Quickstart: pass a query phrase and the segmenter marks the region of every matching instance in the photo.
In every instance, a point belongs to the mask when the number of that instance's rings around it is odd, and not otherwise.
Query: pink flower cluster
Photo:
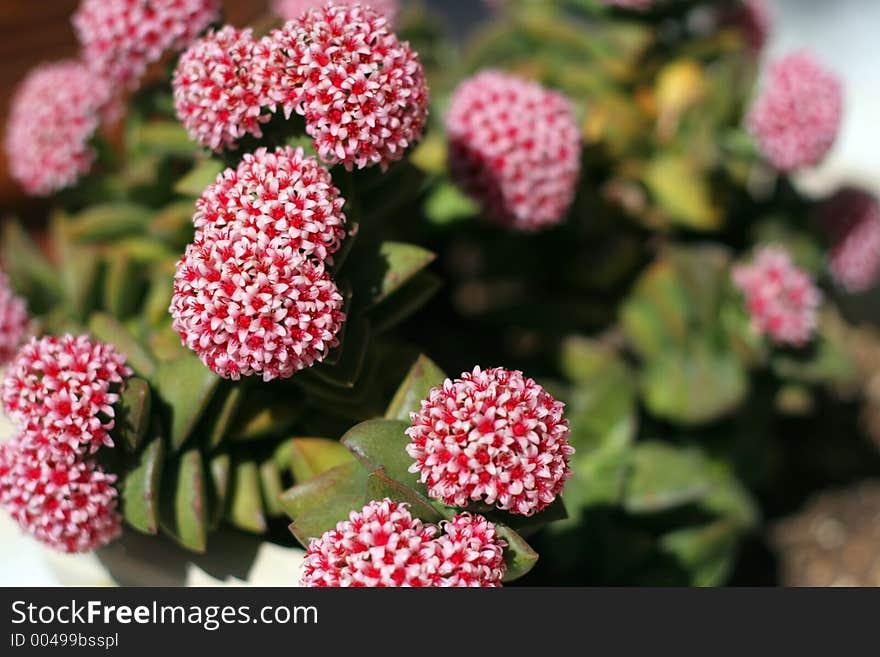
[[[248,134],[262,138],[261,125],[269,120],[270,115],[263,110],[269,103],[265,89],[257,72],[255,54],[257,46],[250,29],[239,30],[229,25],[200,39],[181,56],[173,77],[173,85],[176,113],[192,139],[202,145],[217,151],[234,146],[238,140]]]
[[[26,445],[45,442],[44,438],[26,432],[23,436],[6,443],[0,443],[0,504],[25,531],[53,549],[67,553],[89,552],[114,540],[121,532],[121,517],[117,510],[118,492],[115,487],[116,477],[91,460],[69,462],[40,457],[36,451]]]
[[[766,335],[777,344],[801,347],[811,340],[817,324],[817,309],[821,302],[822,296],[807,272],[796,267],[787,251],[778,247],[766,246],[759,249],[750,263],[740,264],[733,268],[732,276],[734,283],[743,293],[753,329],[760,334]]]
[[[337,336],[345,319],[342,296],[324,265],[340,246],[345,218],[341,211],[343,203],[326,170],[312,158],[305,158],[301,149],[284,148],[272,152],[262,149],[244,158],[237,169],[223,172],[197,203],[196,236],[178,264],[171,307],[173,325],[185,345],[197,353],[205,365],[223,377],[237,380],[242,376],[261,375],[265,381],[287,377],[322,360],[338,342]]]
[[[398,504],[387,499],[371,502],[319,538],[312,540],[306,554],[302,584],[307,587],[499,587],[505,570],[503,554],[504,541],[498,537],[494,525],[481,516],[459,515],[438,527],[413,518],[405,504]]]
[[[177,52],[187,47],[212,23],[220,18],[220,6],[218,0],[83,0],[73,18],[73,24],[82,48],[82,58],[94,72],[96,78],[109,81],[115,86],[137,87],[148,66],[159,61],[167,51]]]
[[[116,478],[87,456],[103,445],[113,445],[109,433],[114,425],[114,408],[126,377],[131,374],[122,357],[113,347],[91,341],[87,336],[34,338],[20,349],[0,387],[0,395],[6,412],[17,426],[17,438],[0,446],[0,503],[27,532],[54,549],[66,552],[88,552],[113,540],[121,532],[121,519],[117,509],[118,492],[114,486]]]
[[[821,210],[822,222],[832,239],[832,247],[829,257],[829,267],[834,278],[845,290],[855,293],[866,291],[875,285],[880,277],[880,205],[874,196],[863,190],[851,188],[841,190],[825,203]]]
[[[580,171],[580,134],[571,104],[561,95],[528,81],[496,71],[485,71],[463,82],[456,91],[451,101],[446,123],[450,141],[449,162],[453,177],[466,192],[480,202],[488,217],[503,225],[526,231],[539,230],[562,220],[573,200]]]
[[[409,471],[419,474],[422,482],[427,484],[429,495],[450,505],[464,507],[475,502],[484,502],[513,513],[529,516],[542,510],[556,499],[570,475],[569,460],[574,450],[569,444],[569,426],[563,415],[564,404],[557,401],[538,384],[520,372],[497,368],[482,370],[477,367],[472,371],[431,390],[418,413],[413,413],[407,433],[411,440],[406,452],[415,460]]]
[[[0,271],[0,368],[11,359],[26,336],[30,320],[28,314],[25,300],[15,294],[10,285],[9,279],[4,272]]]
[[[314,139],[316,149],[325,162],[342,165],[349,169],[378,165],[383,169],[402,158],[407,148],[421,139],[428,112],[429,98],[424,71],[416,53],[389,29],[387,19],[372,8],[356,5],[351,7],[330,4],[322,8],[312,9],[269,36],[275,56],[274,70],[275,87],[296,87],[296,94],[284,93],[284,110],[288,116],[292,110],[305,117],[307,133]]]
[[[173,81],[177,113],[193,139],[217,151],[232,147],[246,134],[261,136],[261,127],[280,107],[288,119],[295,111],[305,117],[306,132],[313,138],[316,150],[325,162],[344,165],[349,170],[378,164],[383,169],[403,157],[405,150],[420,139],[427,118],[429,99],[424,72],[417,54],[390,32],[387,19],[370,7],[327,4],[322,8],[311,9],[255,43],[250,32],[228,27],[197,42],[181,59]]]
[[[782,58],[771,65],[766,86],[749,111],[747,125],[767,159],[780,171],[789,172],[816,164],[821,161],[833,145],[837,135],[843,110],[842,88],[838,78],[824,68],[808,53],[800,52]]]
[[[272,238],[282,234],[287,236],[290,246],[304,255],[316,257],[321,260],[328,260],[339,248],[343,237],[346,218],[342,211],[344,203],[332,181],[330,173],[313,158],[305,157],[302,149],[283,148],[272,152],[264,148],[253,154],[246,154],[236,169],[228,169],[219,175],[215,183],[209,186],[198,201],[194,222],[197,229],[218,228],[241,222],[243,226]]]
[[[95,152],[89,143],[100,126],[102,112],[110,99],[111,90],[105,81],[92,75],[84,64],[74,61],[63,61],[40,66],[30,72],[15,93],[12,101],[6,136],[5,147],[11,175],[31,195],[45,196],[72,185],[83,175],[89,171],[95,159]]]
[[[328,0],[272,0],[272,8],[275,14],[286,20],[292,20],[300,18],[306,11],[321,7],[326,4]],[[394,23],[400,9],[398,0],[333,0],[337,6],[351,6],[357,4],[369,6],[387,18],[390,23]]]
[[[103,445],[113,446],[110,433],[114,426],[114,405],[118,400],[126,377],[131,375],[124,358],[114,347],[93,341],[89,337],[67,335],[63,337],[47,336],[39,339],[33,338],[21,348],[7,370],[0,389],[0,397],[7,415],[28,438],[22,439],[28,448],[33,448],[40,459],[51,459],[60,463],[70,462],[77,458],[94,452]]]

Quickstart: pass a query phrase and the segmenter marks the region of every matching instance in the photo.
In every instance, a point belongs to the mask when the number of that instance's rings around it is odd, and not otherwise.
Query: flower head
[[[166,51],[177,52],[187,47],[212,23],[219,19],[219,2],[215,0],[83,0],[73,18],[73,24],[82,48],[83,58],[98,78],[109,81],[116,86],[137,87],[148,66],[160,60]]]
[[[466,515],[458,516],[443,526],[447,533],[438,537],[439,528],[412,517],[406,505],[395,503],[387,499],[371,502],[319,538],[311,540],[305,559],[302,585],[309,587],[403,587],[500,586],[504,570],[502,551],[504,543],[497,538],[494,526],[485,519]]]
[[[345,216],[342,212],[344,201],[334,186],[329,172],[313,158],[305,157],[302,149],[280,148],[271,152],[264,148],[253,154],[246,154],[236,169],[228,169],[218,176],[216,182],[207,188],[198,202],[194,222],[197,229],[218,228],[235,224],[250,228],[271,238],[282,236],[291,247],[303,254],[326,260],[336,252],[344,235]]]
[[[747,124],[767,159],[780,171],[788,172],[817,164],[829,151],[837,136],[843,109],[842,88],[837,77],[825,69],[808,53],[801,52],[786,56],[771,65],[766,86],[750,110],[747,119]]]
[[[834,279],[847,291],[856,293],[865,291],[872,287],[880,277],[880,205],[874,196],[862,189],[847,188],[837,192],[821,209],[822,222],[832,239],[832,249],[829,255],[829,266]]]
[[[409,471],[419,474],[422,482],[427,484],[429,495],[450,505],[464,507],[474,502],[484,502],[519,515],[533,515],[553,502],[570,476],[569,459],[574,450],[568,443],[569,433],[568,423],[563,416],[563,404],[557,401],[538,384],[520,372],[497,368],[482,370],[477,367],[472,371],[431,390],[418,413],[414,413],[407,434],[411,440],[406,452],[415,460]]]
[[[284,235],[271,238],[256,225],[244,225],[237,223],[219,228],[209,227],[199,231],[178,265],[171,307],[174,327],[185,345],[197,353],[204,364],[219,375],[236,380],[243,376],[262,375],[263,379],[287,378],[323,359],[331,348],[338,344],[337,335],[344,321],[343,299],[322,262],[303,256]]]
[[[272,0],[272,11],[285,20],[292,20],[300,18],[306,11],[324,6],[328,0]],[[400,9],[399,0],[333,0],[337,6],[351,6],[358,4],[369,6],[384,16],[393,25]]]
[[[372,8],[356,5],[352,7],[330,4],[322,8],[312,9],[269,36],[267,49],[274,53],[270,70],[262,76],[274,90],[274,100],[282,105],[287,116],[294,110],[305,118],[307,132],[313,139],[320,157],[328,163],[342,164],[349,170],[378,164],[383,169],[402,158],[407,148],[421,139],[428,112],[429,98],[424,71],[416,53],[389,30],[386,18]]]
[[[30,320],[28,314],[25,300],[15,294],[10,285],[9,279],[4,272],[0,271],[0,366],[4,365],[11,359],[26,336]]]
[[[219,31],[210,33],[193,44],[180,58],[172,81],[177,116],[193,140],[218,152],[235,146],[237,141],[247,135],[262,137],[261,125],[272,117],[264,108],[271,108],[257,58],[257,44],[250,29],[241,30],[226,25]]]
[[[63,337],[48,336],[32,339],[21,348],[11,363],[0,388],[5,412],[23,433],[22,441],[42,459],[50,459],[62,463],[95,451],[103,445],[113,446],[110,433],[114,426],[114,406],[124,385],[124,378],[131,375],[123,356],[112,346],[93,341],[88,337],[67,335]]]
[[[90,143],[101,123],[102,114],[110,98],[109,86],[102,79],[96,79],[82,63],[75,61],[64,61],[40,66],[29,73],[14,95],[7,127],[5,146],[11,175],[31,195],[44,196],[73,185],[79,178],[90,170],[95,158],[95,152]]]
[[[441,523],[444,534],[435,539],[435,545],[440,563],[439,574],[443,586],[456,587],[496,587],[501,585],[505,570],[503,550],[504,542],[498,538],[496,527],[483,516],[464,513],[456,516],[450,521]]]
[[[733,282],[743,293],[753,328],[758,334],[767,335],[775,343],[799,347],[805,345],[812,338],[817,322],[816,313],[822,297],[808,273],[796,267],[787,251],[779,247],[766,246],[759,249],[750,263],[740,264],[734,267],[732,274]]]
[[[121,533],[121,517],[117,510],[118,492],[114,485],[117,477],[107,473],[93,461],[60,461],[42,457],[28,445],[44,442],[41,438],[26,435],[0,445],[0,504],[24,530],[53,549],[69,553],[88,552],[109,543]]]
[[[500,224],[523,230],[536,230],[561,222],[572,201],[580,171],[580,134],[571,104],[560,94],[544,89],[540,85],[497,71],[485,71],[463,82],[454,94],[446,120],[450,140],[449,161],[453,177],[466,192],[480,202],[486,215]]]

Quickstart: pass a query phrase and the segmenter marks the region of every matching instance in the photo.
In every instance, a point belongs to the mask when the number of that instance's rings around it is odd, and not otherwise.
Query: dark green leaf
[[[198,450],[191,450],[182,454],[169,480],[163,483],[162,489],[169,492],[171,507],[163,507],[161,526],[172,538],[185,548],[197,552],[205,552],[207,537],[207,524],[206,517],[207,509],[205,473],[202,458]]]
[[[156,364],[150,352],[115,318],[105,313],[94,313],[89,320],[89,332],[96,338],[106,343],[114,345],[125,357],[128,364],[139,374],[150,379],[156,372]]]
[[[161,477],[164,451],[161,437],[157,437],[150,442],[139,456],[136,465],[127,472],[123,481],[122,492],[123,514],[127,523],[139,531],[149,534],[156,534],[158,530],[159,500],[159,488]]]
[[[186,442],[209,403],[219,383],[219,378],[199,361],[195,354],[189,354],[173,361],[159,363],[153,378],[155,395],[162,401],[170,426],[170,441],[173,451],[178,451]]]
[[[132,377],[127,380],[118,405],[117,421],[114,434],[120,436],[125,447],[132,451],[137,450],[146,434],[151,422],[151,391],[147,382],[137,377]]]
[[[624,506],[630,513],[651,513],[697,502],[706,496],[712,488],[711,474],[709,464],[703,454],[695,448],[679,448],[659,442],[646,442],[636,445],[633,457],[633,472],[627,483],[624,499]]]
[[[409,422],[411,412],[419,412],[421,400],[426,399],[431,388],[442,385],[446,377],[445,373],[432,361],[426,355],[420,355],[408,373],[405,379],[395,394],[385,414],[385,418]]]
[[[304,482],[337,466],[354,460],[352,453],[338,441],[320,438],[294,438],[288,441],[287,464],[297,482]]]
[[[263,533],[266,529],[266,519],[264,514],[259,471],[257,464],[251,461],[246,461],[235,464],[230,502],[227,514],[227,518],[232,524],[240,529],[254,533]]]
[[[115,202],[93,206],[81,212],[71,219],[69,233],[71,239],[81,242],[104,242],[134,235],[141,235],[145,233],[151,217],[151,212],[149,208],[131,203]]]
[[[410,440],[405,432],[410,423],[396,420],[379,419],[363,422],[353,428],[342,437],[341,441],[358,459],[365,467],[372,471],[383,468],[389,477],[415,490],[420,490],[421,486],[418,481],[418,476],[408,471],[414,460],[405,452]]]

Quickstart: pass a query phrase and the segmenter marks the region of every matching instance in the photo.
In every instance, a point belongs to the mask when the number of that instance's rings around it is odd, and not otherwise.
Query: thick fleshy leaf
[[[379,304],[399,290],[436,259],[436,255],[416,245],[396,242],[385,242],[378,246],[378,251],[360,273],[359,282],[368,285],[368,292],[371,305]]]
[[[663,551],[675,558],[677,562],[687,570],[691,578],[690,585],[702,587],[717,586],[725,583],[734,564],[739,537],[738,529],[735,524],[727,520],[720,520],[703,526],[683,528],[664,535],[659,541]]]
[[[207,417],[215,417],[209,437],[208,444],[212,449],[218,447],[228,436],[231,429],[231,425],[243,397],[244,388],[240,385],[235,385],[216,395],[212,404],[213,413]]]
[[[161,437],[155,437],[144,449],[137,458],[137,463],[125,474],[122,485],[123,516],[128,524],[139,531],[149,534],[156,534],[158,530],[159,514],[159,497],[164,451]]]
[[[134,313],[138,308],[143,287],[139,269],[134,261],[125,252],[113,250],[106,258],[106,271],[103,288],[103,307],[110,314],[118,318],[125,318]]]
[[[371,332],[369,320],[361,316],[346,322],[345,333],[341,344],[338,348],[338,358],[333,365],[321,363],[312,368],[311,374],[327,383],[344,388],[353,388],[363,372],[370,343]]]
[[[281,497],[281,503],[285,512],[294,520],[338,497],[344,497],[352,501],[351,509],[361,508],[368,478],[370,472],[357,461],[352,461],[335,467],[318,476],[298,484],[284,492]]]
[[[684,156],[669,154],[657,156],[648,166],[644,181],[650,190],[655,200],[668,216],[671,222],[696,230],[712,231],[721,228],[723,217],[713,198],[708,176],[703,172],[695,161]]]
[[[432,192],[425,205],[425,214],[429,221],[436,225],[444,225],[477,216],[479,212],[479,206],[454,185],[450,183],[442,183]]]
[[[163,478],[162,490],[167,491],[163,496],[163,506],[160,521],[163,530],[182,546],[196,552],[204,552],[207,544],[207,507],[205,473],[202,457],[198,450],[189,450],[181,455],[168,479]],[[164,499],[168,498],[168,507]]]
[[[291,488],[282,495],[281,502],[286,513],[294,519],[289,529],[303,546],[307,547],[310,538],[318,537],[341,521],[347,519],[352,511],[359,510],[363,507],[369,471],[359,463],[353,462],[339,466],[313,479]]]
[[[234,469],[230,501],[227,513],[227,518],[231,524],[245,531],[259,534],[266,530],[266,520],[263,510],[263,504],[260,477],[258,465],[252,461],[244,461],[235,464]]]
[[[697,502],[706,496],[712,488],[711,474],[707,461],[702,453],[694,448],[681,448],[658,442],[645,442],[636,446],[633,456],[633,471],[627,483],[624,496],[624,507],[631,513],[653,513]]]
[[[216,529],[226,513],[231,485],[231,460],[229,454],[221,453],[213,456],[209,462],[210,484],[209,490],[211,502],[210,525],[211,529]]]
[[[28,300],[28,304],[30,312],[45,312],[54,308],[63,290],[57,274],[40,249],[17,220],[5,220],[2,224],[2,239],[0,245],[4,270],[9,277],[14,289]]]
[[[113,434],[120,437],[124,446],[131,451],[137,450],[150,427],[151,419],[151,391],[148,383],[144,380],[137,377],[131,377],[127,381],[116,409],[117,413],[116,425]]]
[[[81,242],[105,242],[129,236],[144,234],[149,223],[152,214],[149,208],[131,203],[116,202],[92,206],[72,217],[69,229],[71,239]]]
[[[261,462],[259,471],[263,503],[265,512],[269,517],[276,517],[284,515],[284,509],[282,508],[280,499],[284,490],[281,473],[273,457]]]
[[[200,197],[207,187],[215,182],[218,175],[224,170],[224,166],[222,162],[209,158],[204,158],[197,161],[194,167],[185,175],[176,182],[174,189],[177,193],[195,198]]]
[[[436,523],[444,519],[444,515],[439,512],[427,497],[391,478],[381,468],[369,475],[364,503],[388,498],[397,503],[405,503],[409,505],[409,510],[413,516],[430,523]]]
[[[594,504],[617,504],[622,494],[625,476],[629,466],[631,446],[637,429],[637,416],[636,389],[634,378],[628,367],[613,349],[599,342],[585,338],[575,337],[566,340],[562,347],[561,362],[563,371],[575,385],[562,394],[567,404],[565,413],[571,428],[570,443],[577,449],[571,460],[572,476],[566,483],[563,495],[569,507],[576,509]]]
[[[219,377],[203,365],[195,355],[190,354],[171,362],[161,362],[157,367],[153,380],[155,396],[161,401],[170,427],[170,443],[173,451],[178,451],[183,447],[210,402],[219,382]]]
[[[426,355],[420,355],[411,368],[403,382],[395,394],[385,414],[385,418],[409,422],[410,418],[410,413],[419,411],[421,401],[426,399],[431,388],[442,385],[446,378],[446,374],[431,360]]]
[[[296,482],[304,482],[335,467],[354,460],[353,454],[343,445],[338,441],[320,438],[294,438],[288,441],[287,462]]]
[[[94,313],[89,320],[89,332],[96,338],[106,343],[114,345],[125,357],[128,364],[139,374],[146,378],[152,378],[156,371],[156,364],[149,350],[145,347],[115,318],[105,313]]]
[[[130,143],[134,145],[143,152],[168,157],[190,158],[196,150],[186,131],[178,121],[155,119],[134,125],[129,136]]]
[[[266,396],[254,395],[258,390],[252,390],[246,397],[236,412],[228,434],[230,440],[243,442],[262,439],[285,434],[295,425],[302,415],[303,409],[303,404],[301,399],[294,396],[288,390],[285,398],[276,398],[272,395]]]
[[[442,279],[430,272],[424,271],[418,274],[391,297],[371,310],[370,317],[374,334],[378,335],[395,327],[420,309],[440,290],[443,285]]]
[[[507,544],[504,550],[504,555],[506,566],[506,570],[503,581],[510,582],[520,578],[532,570],[540,557],[523,538],[515,531],[509,527],[500,524],[496,526],[499,537],[505,540]]]
[[[354,427],[342,437],[341,441],[358,459],[365,467],[373,471],[383,468],[389,477],[415,490],[423,489],[416,474],[411,473],[407,470],[413,463],[413,459],[408,455],[405,448],[411,441],[405,433],[410,423],[397,420],[378,419],[366,421]]]
[[[712,421],[737,409],[745,399],[748,392],[748,374],[737,354],[731,350],[716,350],[713,345],[698,340],[685,352],[670,351],[652,358],[646,365],[641,381],[645,403],[650,412],[656,416],[685,424],[701,424]]]

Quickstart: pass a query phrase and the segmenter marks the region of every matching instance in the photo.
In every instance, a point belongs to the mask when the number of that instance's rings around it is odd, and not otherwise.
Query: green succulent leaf
[[[137,451],[151,424],[151,391],[148,383],[144,380],[137,377],[132,377],[127,380],[117,408],[117,418],[114,434],[121,437],[123,445],[131,451]]]
[[[314,478],[285,491],[281,498],[281,504],[285,511],[294,520],[289,529],[303,546],[308,546],[310,538],[318,537],[341,521],[347,519],[352,511],[363,508],[367,482],[370,472],[358,462],[351,462],[336,467]]]
[[[354,457],[350,451],[338,441],[320,438],[294,438],[287,441],[286,462],[297,482],[304,482],[338,466],[354,461]]]
[[[631,513],[638,514],[653,513],[697,502],[705,497],[711,490],[712,483],[706,460],[702,453],[694,448],[678,448],[661,442],[645,442],[636,446],[633,455],[633,469],[625,489],[623,503],[625,509]]]
[[[411,368],[403,382],[395,394],[385,414],[386,419],[410,422],[410,413],[420,411],[420,401],[426,398],[433,387],[440,386],[447,379],[446,375],[434,362],[424,355],[420,355]]]
[[[281,496],[284,491],[281,471],[273,458],[268,458],[260,464],[259,471],[262,495],[265,513],[271,517],[278,517],[284,515],[284,510],[281,504]]]
[[[122,492],[123,515],[127,523],[140,532],[153,535],[158,532],[160,483],[163,467],[164,448],[161,437],[157,437],[148,443],[138,457],[135,465],[128,470],[123,479]]]
[[[668,533],[660,539],[661,550],[670,555],[690,573],[691,585],[702,587],[718,586],[725,583],[734,564],[739,537],[738,529],[734,524],[726,520],[719,520],[704,526],[683,528]]]
[[[150,221],[152,214],[149,208],[137,204],[121,202],[115,202],[92,206],[71,218],[69,229],[69,235],[71,239],[80,242],[105,242],[135,235],[141,235],[145,233]]]
[[[266,519],[263,508],[260,474],[258,464],[252,461],[244,461],[235,464],[234,468],[230,502],[227,513],[227,518],[231,524],[240,529],[257,534],[265,532],[266,528]]]
[[[118,318],[125,318],[134,313],[138,308],[143,286],[140,277],[140,271],[133,259],[125,251],[113,251],[106,259],[107,264],[103,290],[103,307],[112,315]]]
[[[415,490],[423,489],[418,480],[418,476],[408,471],[414,460],[405,452],[410,440],[405,432],[409,425],[404,421],[380,419],[363,422],[354,427],[342,437],[341,441],[370,472],[383,468],[387,476]]]
[[[358,277],[358,281],[368,286],[369,305],[376,305],[386,300],[414,278],[436,259],[435,254],[421,247],[411,244],[395,242],[383,242],[378,248],[376,255],[367,261]]]
[[[2,226],[2,241],[0,245],[4,270],[8,275],[13,288],[27,299],[30,313],[45,312],[55,307],[62,293],[62,285],[54,269],[45,257],[40,249],[17,220],[5,220]]]
[[[369,312],[374,334],[378,335],[387,331],[396,326],[415,313],[423,306],[440,290],[443,285],[442,279],[430,272],[422,271],[388,299],[375,307]]]
[[[163,480],[162,490],[171,493],[168,497],[170,506],[164,506],[160,520],[162,529],[177,542],[184,547],[195,552],[205,552],[207,544],[207,508],[205,472],[202,457],[198,450],[193,449],[182,454],[170,474],[170,478]]]
[[[522,577],[532,570],[540,557],[523,538],[515,531],[509,527],[500,524],[496,526],[498,534],[507,544],[504,550],[506,569],[503,581],[510,582]]]
[[[231,459],[228,453],[219,453],[212,457],[209,464],[210,484],[209,490],[211,501],[210,507],[211,511],[209,524],[211,529],[216,529],[226,514],[230,490],[232,482]]]
[[[115,318],[105,313],[93,313],[89,321],[89,332],[96,338],[106,343],[114,345],[125,357],[128,364],[139,374],[148,379],[152,378],[156,371],[156,364],[151,353],[140,342],[132,333]]]
[[[234,419],[228,432],[228,438],[233,441],[242,442],[252,441],[285,434],[294,426],[303,414],[303,401],[288,391],[281,396],[271,394],[262,394],[258,386],[245,393],[245,398],[235,413]]]
[[[219,377],[204,366],[194,354],[187,354],[174,361],[164,361],[158,364],[153,378],[154,392],[163,405],[170,427],[170,443],[173,451],[179,451],[184,445],[208,406],[219,384]]]
[[[382,468],[369,474],[364,503],[387,498],[395,502],[408,504],[410,513],[415,517],[430,523],[436,523],[444,519],[444,515],[439,512],[429,499],[412,489],[388,476]]]
[[[194,167],[175,184],[174,191],[182,195],[196,198],[200,197],[207,187],[215,182],[217,177],[224,169],[223,163],[217,160],[209,158],[204,158],[197,161]]]

